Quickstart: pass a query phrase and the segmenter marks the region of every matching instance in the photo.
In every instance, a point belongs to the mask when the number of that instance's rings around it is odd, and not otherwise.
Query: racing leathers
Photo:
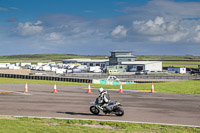
[[[110,103],[110,98],[108,92],[104,90],[104,91],[99,94],[98,99],[98,103],[102,105],[101,106],[102,108],[106,108],[106,109],[110,110],[108,107],[109,101]]]

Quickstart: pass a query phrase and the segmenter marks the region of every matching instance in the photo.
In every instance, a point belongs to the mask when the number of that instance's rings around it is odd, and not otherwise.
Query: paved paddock
[[[94,100],[98,95],[97,90],[92,90],[93,93],[89,94],[87,93],[87,89],[82,89],[88,86],[71,86],[57,85],[58,94],[52,93],[53,89],[53,85],[28,85],[29,95],[18,94],[23,93],[24,89],[24,84],[0,84],[0,115],[32,116],[51,117],[75,118],[88,119],[110,120],[125,121],[129,121],[157,123],[178,124],[200,126],[200,95],[175,94],[157,93],[139,92],[135,92],[125,91],[121,94],[117,91],[109,91],[111,99],[114,101],[118,101],[122,104],[125,111],[125,116],[119,117],[112,115],[105,115],[102,113],[97,116],[91,114],[89,110],[90,105],[89,102]],[[1,93],[6,91],[14,93]]]

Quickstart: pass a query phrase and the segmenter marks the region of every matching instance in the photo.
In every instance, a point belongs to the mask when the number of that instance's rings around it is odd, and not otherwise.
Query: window
[[[90,63],[90,66],[93,66],[93,63]]]

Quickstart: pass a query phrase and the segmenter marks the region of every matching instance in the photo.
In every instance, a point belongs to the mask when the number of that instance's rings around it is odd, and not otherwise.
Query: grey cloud
[[[155,20],[139,21],[134,21],[133,24],[134,31],[139,33],[141,36],[145,37],[150,40],[153,41],[163,41],[174,42],[181,41],[186,38],[189,32],[189,30],[185,27],[182,26],[180,21],[176,19],[169,21],[165,21],[163,17],[159,17],[159,16],[154,19]]]
[[[187,18],[194,18],[198,17],[199,19],[200,15],[199,13],[200,11],[200,3],[198,2],[177,2],[170,0],[154,0],[150,1],[145,5],[138,7],[132,6],[124,7],[123,11],[126,12],[136,14],[143,14],[143,17],[149,18],[148,16],[152,17],[158,16],[162,16],[166,18],[180,18],[178,19]]]
[[[111,33],[111,37],[112,36],[115,38],[121,38],[126,36],[127,32],[127,31],[124,26],[119,25],[116,27],[115,28]]]
[[[17,33],[18,33],[23,36],[28,36],[35,35],[42,32],[43,31],[43,27],[41,26],[42,22],[38,20],[37,22],[33,23],[31,22],[19,23],[17,29],[16,28]]]

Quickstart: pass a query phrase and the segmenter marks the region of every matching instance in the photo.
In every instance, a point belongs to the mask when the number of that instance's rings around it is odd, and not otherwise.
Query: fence
[[[118,78],[123,78],[138,79],[173,79],[188,80],[192,80],[197,79],[200,77],[194,76],[167,76],[151,75],[114,75]],[[65,76],[77,77],[81,77],[94,78],[106,78],[109,76],[106,74],[70,74]]]
[[[64,77],[46,76],[41,76],[29,75],[11,74],[4,74],[0,73],[0,77],[9,78],[16,78],[25,79],[42,80],[59,81],[67,82],[71,82],[88,83],[92,83],[92,79],[95,78],[105,78],[109,75],[104,74],[98,75],[89,75],[85,74],[75,75],[71,75],[71,77]],[[115,75],[119,78],[139,79],[174,79],[179,80],[177,79],[184,80],[199,80],[199,77],[195,76],[165,76],[147,75]],[[145,83],[150,82],[152,81],[136,81],[136,83],[140,83],[144,82]],[[159,80],[158,82],[160,82]]]
[[[71,82],[87,83],[92,83],[92,80],[90,79],[78,78],[62,77],[45,76],[39,76],[31,75],[27,75],[11,74],[4,74],[0,73],[0,77],[7,78],[15,78],[26,79],[41,80],[45,80],[56,81]]]

